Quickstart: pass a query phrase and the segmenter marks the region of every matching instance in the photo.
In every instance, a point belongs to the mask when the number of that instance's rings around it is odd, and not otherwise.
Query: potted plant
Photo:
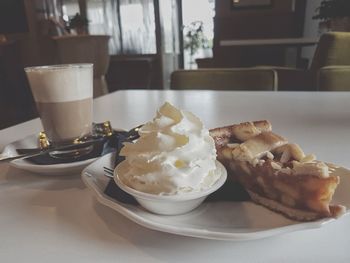
[[[322,0],[319,7],[316,9],[316,13],[313,17],[313,19],[317,19],[321,20],[320,23],[320,29],[323,29],[335,31],[350,31],[350,0]]]
[[[210,48],[210,44],[207,37],[205,35],[203,29],[203,22],[201,21],[195,21],[190,24],[189,25],[184,27],[184,49],[188,51],[190,55],[190,63],[191,65],[195,63],[193,58],[196,53],[201,49],[206,50]]]
[[[82,16],[78,13],[76,13],[76,15],[72,18],[69,21],[69,29],[74,30],[75,30],[78,35],[85,34],[89,33],[88,32],[88,26],[89,20],[86,18]]]

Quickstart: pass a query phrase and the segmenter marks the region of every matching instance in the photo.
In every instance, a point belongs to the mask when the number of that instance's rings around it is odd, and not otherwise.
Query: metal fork
[[[123,159],[118,158],[119,157],[119,153],[122,147],[122,142],[128,141],[132,141],[138,138],[139,138],[139,130],[143,125],[143,124],[128,130],[130,131],[125,132],[125,136],[122,141],[118,143],[117,147],[116,156],[117,154],[117,159],[115,165],[119,164]],[[114,169],[105,166],[103,167],[104,175],[110,178],[113,178],[114,176]]]
[[[114,172],[113,169],[105,166],[103,167],[104,175],[110,178],[114,178],[114,174],[113,176]]]

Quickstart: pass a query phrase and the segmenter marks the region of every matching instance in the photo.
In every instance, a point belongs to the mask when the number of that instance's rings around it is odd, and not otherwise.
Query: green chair
[[[277,90],[304,90],[323,91],[350,90],[350,32],[329,32],[321,35],[312,60],[310,68],[306,70],[288,68],[278,67],[272,67],[277,71],[278,86]]]
[[[317,46],[312,63],[310,69],[312,71],[316,71],[326,66],[341,65],[345,65],[350,66],[350,32],[330,32],[322,35]]]
[[[268,90],[289,91],[346,90],[350,90],[350,32],[330,32],[322,35],[317,46],[311,65],[308,70],[284,67],[261,66],[250,68],[228,68],[210,69],[188,70],[181,70],[173,72],[171,79],[171,88],[176,89],[200,89],[233,90]]]
[[[171,75],[171,89],[191,89],[198,90],[202,89],[217,90],[267,90],[272,91],[276,90],[277,84],[275,70],[271,69],[226,68],[217,68],[213,69],[182,70],[174,71]]]
[[[324,34],[321,37],[314,56],[310,69],[314,79],[314,84],[317,88],[317,90],[324,91],[350,91],[350,32],[333,32]]]
[[[317,76],[317,86],[319,91],[350,91],[350,66],[327,66],[320,69]]]

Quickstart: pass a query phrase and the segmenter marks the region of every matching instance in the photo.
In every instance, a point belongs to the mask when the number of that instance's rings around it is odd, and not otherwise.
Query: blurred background
[[[327,31],[349,31],[350,8],[344,8],[350,1],[344,0],[212,0],[0,0],[0,109],[7,114],[0,114],[0,129],[37,116],[23,68],[29,66],[68,63],[94,62],[94,96],[97,97],[120,89],[162,89],[177,88],[171,74],[179,70],[224,69],[260,67],[285,67],[302,70],[307,70],[311,65],[320,36]],[[333,2],[336,6],[329,13],[325,7]]]

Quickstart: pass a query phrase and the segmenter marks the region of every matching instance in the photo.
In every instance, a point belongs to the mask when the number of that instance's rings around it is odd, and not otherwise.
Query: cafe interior
[[[0,234],[0,262],[316,262],[349,262],[350,210],[350,161],[350,0],[0,0]]]
[[[37,116],[29,86],[23,68],[30,66],[77,63],[94,63],[94,97],[125,89],[191,89],[301,91],[348,90],[350,55],[350,36],[345,32],[350,29],[349,17],[329,18],[319,11],[320,1],[292,0],[275,1],[269,0],[193,0],[187,1],[171,0],[0,0],[0,83],[1,101],[0,128],[4,128]]]

